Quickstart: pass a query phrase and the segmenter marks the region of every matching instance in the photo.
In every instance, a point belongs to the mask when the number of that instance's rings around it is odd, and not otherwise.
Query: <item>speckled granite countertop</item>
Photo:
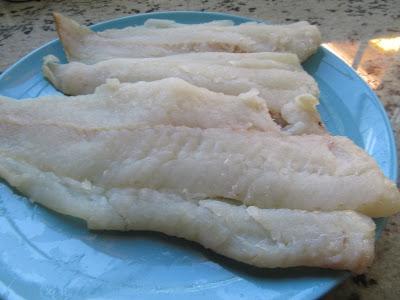
[[[81,23],[90,24],[131,14],[167,10],[200,10],[224,12],[257,18],[279,23],[288,23],[300,20],[307,20],[320,26],[324,39],[328,46],[356,69],[376,92],[384,104],[392,123],[398,142],[400,138],[400,51],[383,50],[373,46],[369,40],[379,38],[391,38],[400,36],[400,1],[371,0],[359,1],[355,0],[347,1],[342,0],[328,1],[293,1],[287,0],[271,1],[188,0],[158,1],[154,0],[138,1],[118,0],[110,1],[106,0],[88,1],[66,0],[41,0],[16,3],[0,1],[0,72],[13,63],[22,56],[46,42],[56,38],[51,12],[58,11],[73,17]],[[400,299],[400,216],[395,216],[390,218],[382,237],[377,243],[376,260],[371,269],[364,275],[351,278],[328,294],[325,299]]]

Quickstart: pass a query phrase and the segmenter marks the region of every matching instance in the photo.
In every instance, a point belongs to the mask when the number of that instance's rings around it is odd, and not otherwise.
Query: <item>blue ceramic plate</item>
[[[55,299],[189,299],[311,299],[321,296],[346,277],[348,273],[312,268],[295,268],[270,270],[253,268],[217,255],[193,243],[159,234],[144,232],[116,233],[89,232],[82,221],[55,213],[30,202],[3,183],[0,187],[0,298]],[[350,67],[323,47],[304,64],[305,69],[317,80],[321,90],[321,103],[319,107],[324,122],[332,133],[348,136],[375,158],[387,176],[396,181],[397,164],[394,141],[391,128],[383,108],[375,95]],[[42,76],[41,69],[42,56],[50,54],[65,58],[59,40],[49,43],[26,56],[2,74],[0,78],[0,94],[20,99],[58,93]],[[228,18],[238,24],[250,20],[240,17],[215,13],[183,12],[170,12],[130,16],[120,19],[106,22],[93,26],[94,30],[140,25],[148,18],[165,18],[184,23],[199,23]],[[381,230],[383,224],[378,222]]]

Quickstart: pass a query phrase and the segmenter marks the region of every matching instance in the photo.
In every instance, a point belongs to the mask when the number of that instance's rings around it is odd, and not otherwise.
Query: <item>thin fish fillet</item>
[[[370,218],[351,211],[333,212],[308,212],[299,210],[277,209],[262,209],[252,206],[238,206],[215,199],[188,199],[172,192],[141,188],[116,188],[106,189],[41,170],[34,166],[14,158],[0,155],[0,176],[32,200],[59,212],[86,220],[89,228],[112,230],[144,230],[155,231],[197,242],[207,248],[233,259],[259,267],[278,267],[309,266],[339,269],[347,269],[357,273],[363,273],[372,262],[374,255],[374,236],[375,224]]]
[[[299,22],[287,25],[270,25],[252,22],[239,25],[231,25],[226,22],[215,22],[207,24],[191,25],[180,25],[168,20],[148,20],[143,26],[131,27],[120,29],[108,30],[97,33],[60,14],[54,13],[57,31],[66,53],[69,61],[80,61],[86,63],[94,63],[113,58],[124,58],[157,57],[190,52],[232,52],[236,53],[259,52],[288,52],[296,54],[303,61],[315,52],[321,43],[321,36],[317,27],[306,22]]]
[[[400,207],[399,193],[394,183],[385,178],[374,160],[347,138],[318,135],[288,136],[267,132],[220,128],[207,129],[169,126],[164,125],[147,127],[127,126],[116,129],[100,128],[93,129],[68,125],[63,122],[46,123],[44,113],[35,120],[35,115],[27,122],[17,117],[12,121],[9,117],[0,119],[0,153],[18,158],[43,170],[80,181],[87,180],[93,184],[107,189],[118,188],[147,188],[157,190],[166,190],[189,197],[218,198],[229,198],[238,202],[263,208],[287,208],[314,211],[354,210],[372,217],[388,216],[399,211]]]
[[[169,78],[153,82],[121,83],[116,79],[108,80],[107,83],[97,88],[94,94],[74,97],[60,96],[48,96],[20,101],[0,97],[0,120],[4,122],[16,122],[28,125],[37,123],[87,129],[105,129],[134,128],[142,126],[163,125],[182,126],[206,128],[214,128],[223,127],[237,129],[250,129],[273,132],[277,134],[282,134],[280,127],[272,120],[264,100],[251,92],[233,96],[213,92],[192,85],[180,79],[174,78]]]
[[[170,77],[175,77],[183,79],[192,84],[229,95],[238,95],[254,89],[258,91],[261,98],[265,99],[267,105],[273,116],[279,116],[278,120],[287,132],[295,134],[305,134],[310,133],[321,134],[325,133],[316,107],[319,93],[317,83],[302,68],[296,56],[292,54],[276,53],[248,53],[244,54],[216,52],[212,53],[199,53],[183,54],[157,58],[121,59],[113,59],[89,65],[78,62],[74,62],[67,64],[59,64],[58,59],[53,56],[47,56],[44,61],[43,70],[45,76],[60,90],[66,94],[75,95],[92,93],[96,87],[106,82],[107,78],[116,78],[123,82],[152,81]]]

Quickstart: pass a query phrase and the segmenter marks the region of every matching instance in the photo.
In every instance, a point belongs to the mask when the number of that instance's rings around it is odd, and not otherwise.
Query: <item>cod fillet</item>
[[[315,52],[321,43],[321,35],[317,27],[306,22],[299,22],[287,25],[267,25],[263,23],[250,22],[236,25],[229,21],[223,21],[192,25],[178,24],[169,20],[148,20],[141,26],[107,30],[97,33],[58,13],[54,13],[57,31],[66,53],[69,61],[79,61],[90,64],[113,58],[126,58],[157,57],[190,52],[231,52],[236,53],[259,52],[288,52],[296,54],[302,62]]]
[[[285,135],[272,120],[263,100],[249,93],[237,97],[211,92],[206,89],[195,87],[179,79],[170,78],[154,82],[144,82],[119,84],[118,80],[112,80],[97,89],[95,94],[75,97],[59,96],[47,96],[35,100],[17,101],[6,99],[0,100],[0,151],[5,154],[14,155],[40,168],[78,180],[88,179],[91,183],[107,188],[120,187],[164,189],[187,194],[201,194],[207,197],[232,199],[238,202],[263,208],[287,208],[314,211],[355,210],[373,217],[389,216],[400,209],[399,193],[394,183],[385,177],[374,160],[347,138],[327,135]]]
[[[237,96],[230,96],[194,86],[178,78],[168,78],[152,82],[121,83],[116,79],[110,79],[103,85],[97,88],[94,94],[73,97],[61,96],[47,96],[19,101],[0,96],[0,121],[19,122],[28,125],[32,123],[53,124],[89,129],[105,129],[134,128],[142,126],[162,125],[183,126],[205,128],[216,128],[220,127],[266,131],[278,134],[282,134],[280,127],[273,121],[264,100],[257,96],[255,92],[244,93]]]
[[[191,199],[172,192],[143,188],[115,188],[107,189],[93,185],[85,181],[79,181],[51,172],[45,171],[16,158],[0,155],[0,176],[34,201],[58,212],[83,219],[91,229],[119,230],[138,230],[155,231],[197,242],[203,246],[230,258],[259,267],[279,267],[308,266],[350,270],[356,273],[363,273],[372,262],[374,255],[374,237],[375,223],[369,218],[353,211],[329,212],[309,212],[300,210],[278,209],[262,209],[252,206],[235,205],[211,198]]]
[[[68,64],[59,64],[58,59],[53,56],[47,56],[44,61],[43,70],[44,74],[55,86],[65,94],[76,95],[93,93],[96,87],[106,82],[107,78],[116,78],[123,82],[152,81],[170,77],[177,77],[197,86],[206,88],[212,91],[219,92],[230,95],[238,95],[252,90],[257,90],[260,97],[264,99],[272,115],[287,132],[293,134],[325,134],[316,106],[318,102],[319,91],[316,82],[302,68],[296,55],[287,53],[216,53],[197,53],[183,54],[157,58],[121,59],[113,59],[90,65],[78,62],[72,62]]]

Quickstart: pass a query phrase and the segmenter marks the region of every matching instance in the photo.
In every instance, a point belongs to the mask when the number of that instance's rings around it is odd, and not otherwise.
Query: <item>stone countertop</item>
[[[97,22],[133,14],[156,11],[179,10],[216,11],[263,19],[278,23],[289,23],[300,20],[306,20],[319,26],[327,46],[355,68],[375,91],[383,103],[389,116],[398,141],[400,140],[400,53],[394,49],[391,38],[400,37],[400,3],[395,0],[390,1],[378,0],[359,1],[355,0],[349,1],[340,0],[330,1],[293,1],[287,0],[271,1],[187,0],[160,1],[152,0],[141,1],[115,0],[80,1],[74,0],[38,0],[40,1],[12,2],[0,1],[0,72],[26,54],[44,43],[56,38],[52,12],[57,11],[72,17],[81,23],[89,25]],[[376,258],[374,264],[366,274],[351,278],[329,293],[325,299],[400,299],[400,286],[398,282],[400,278],[400,216],[396,215],[390,218],[381,238],[376,244]]]

